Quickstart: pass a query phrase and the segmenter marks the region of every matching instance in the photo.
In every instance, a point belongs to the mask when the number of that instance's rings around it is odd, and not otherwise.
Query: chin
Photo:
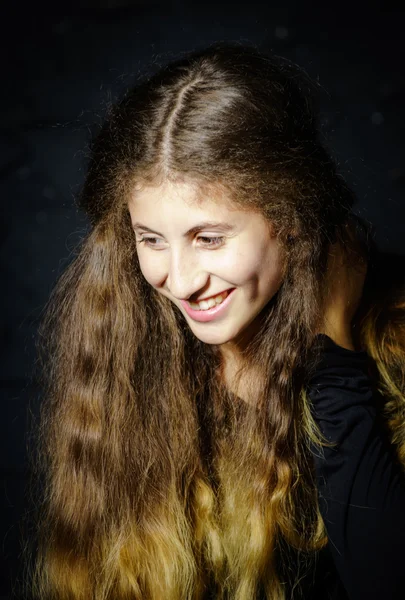
[[[194,335],[202,342],[211,345],[221,345],[226,343],[230,340],[221,336],[207,335],[203,335],[199,334],[194,331],[193,330]]]
[[[194,335],[202,342],[211,345],[223,345],[228,343],[235,339],[237,335],[227,334],[229,335],[219,332],[199,332],[192,328],[191,328]]]

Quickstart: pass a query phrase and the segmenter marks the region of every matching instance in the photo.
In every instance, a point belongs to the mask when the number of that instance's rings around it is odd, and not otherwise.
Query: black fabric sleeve
[[[374,391],[368,372],[368,357],[365,351],[351,351],[335,344],[328,336],[321,334],[322,351],[320,361],[307,389],[313,415],[321,430],[329,442],[336,442],[335,448],[314,449],[313,453],[319,497],[320,510],[327,530],[329,545],[337,571],[350,600],[405,600],[405,474],[389,441],[388,436],[377,415],[379,393]]]

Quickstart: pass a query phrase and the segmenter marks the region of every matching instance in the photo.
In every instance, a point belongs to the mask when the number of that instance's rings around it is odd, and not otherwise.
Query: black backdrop
[[[114,0],[99,2],[97,10],[79,2],[68,3],[69,14],[51,15],[36,4],[34,11],[18,5],[0,18],[0,34],[3,85],[0,97],[0,185],[2,209],[1,242],[2,359],[0,365],[1,412],[0,455],[1,540],[0,598],[19,597],[16,586],[23,538],[23,513],[28,527],[32,506],[28,500],[29,464],[27,460],[30,413],[37,414],[41,394],[32,375],[35,362],[35,342],[38,319],[55,279],[69,260],[71,250],[88,225],[74,204],[83,179],[89,134],[102,118],[107,103],[118,96],[149,63],[164,63],[181,53],[223,40],[255,43],[295,61],[322,83],[321,122],[329,143],[358,196],[357,211],[376,226],[378,242],[386,249],[405,254],[405,208],[403,198],[404,171],[400,164],[405,105],[403,62],[404,13],[387,8],[387,3],[341,1],[331,6],[329,2],[286,0],[282,2],[175,2]]]

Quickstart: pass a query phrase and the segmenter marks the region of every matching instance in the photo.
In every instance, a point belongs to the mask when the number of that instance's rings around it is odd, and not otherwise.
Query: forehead
[[[192,228],[203,222],[213,222],[226,224],[238,231],[249,231],[257,235],[263,235],[273,237],[275,233],[274,227],[257,208],[243,206],[233,200],[231,193],[223,186],[207,185],[203,186],[191,183],[168,182],[160,185],[136,186],[128,202],[128,207],[133,224],[140,222],[147,227],[159,229],[180,227],[185,230]]]
[[[244,213],[246,211],[232,199],[231,194],[222,187],[218,186],[204,186],[186,182],[165,182],[164,184],[153,186],[136,186],[129,200],[128,205],[131,212],[145,212],[168,209],[184,210],[185,212],[194,211],[208,211],[226,213]]]

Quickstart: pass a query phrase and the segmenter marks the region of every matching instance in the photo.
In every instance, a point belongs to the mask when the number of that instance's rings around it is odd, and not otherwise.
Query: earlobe
[[[289,245],[293,244],[298,236],[299,235],[297,227],[293,227],[289,232],[286,237],[286,240]]]

